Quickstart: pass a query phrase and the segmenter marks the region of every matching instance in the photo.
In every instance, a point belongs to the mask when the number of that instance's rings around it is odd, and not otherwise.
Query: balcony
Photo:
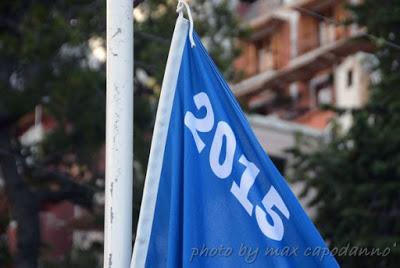
[[[271,88],[279,88],[287,86],[296,81],[303,81],[311,78],[314,74],[320,70],[331,66],[343,58],[360,51],[367,52],[372,52],[374,48],[372,44],[371,44],[365,34],[360,33],[352,37],[343,39],[321,46],[291,60],[287,66],[279,70],[269,70],[256,75],[233,85],[232,89],[235,95],[239,97],[256,94],[263,90]]]

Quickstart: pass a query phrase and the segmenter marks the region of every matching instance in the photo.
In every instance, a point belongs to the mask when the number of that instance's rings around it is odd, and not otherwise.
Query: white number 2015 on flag
[[[255,211],[255,217],[259,227],[263,234],[269,238],[274,240],[281,241],[284,235],[284,224],[281,216],[272,208],[275,207],[287,220],[291,217],[288,209],[281,197],[272,185],[262,200],[262,206],[256,205],[255,210],[248,196],[250,190],[254,184],[256,178],[260,171],[255,164],[251,162],[242,154],[239,159],[239,163],[246,167],[240,179],[239,185],[233,181],[230,191],[243,207],[248,214],[252,217],[254,209]],[[212,172],[220,179],[226,179],[231,175],[233,167],[237,142],[234,134],[229,124],[224,121],[218,121],[212,142],[209,157],[209,162]],[[201,153],[206,146],[199,133],[208,133],[213,130],[215,123],[214,112],[207,93],[201,92],[192,97],[198,111],[205,107],[206,112],[205,116],[201,118],[196,117],[191,111],[186,112],[184,119],[185,126],[189,129],[192,135],[199,154]],[[224,149],[225,155],[225,159],[220,164],[220,156]],[[267,219],[267,213],[273,221],[271,225]],[[226,139],[225,143],[222,141]]]

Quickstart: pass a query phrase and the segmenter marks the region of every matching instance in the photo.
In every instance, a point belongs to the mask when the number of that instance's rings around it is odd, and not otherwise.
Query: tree
[[[366,247],[370,249],[378,248],[382,251],[386,249],[391,251],[388,256],[336,256],[343,267],[397,267],[400,259],[399,241],[400,237],[400,98],[400,35],[398,30],[400,26],[399,2],[394,0],[381,2],[370,0],[364,0],[360,5],[350,7],[358,24],[367,28],[370,37],[377,47],[375,55],[378,60],[376,68],[380,75],[380,80],[371,87],[369,103],[363,108],[351,111],[354,123],[347,133],[334,132],[331,142],[321,144],[310,154],[301,149],[305,144],[293,150],[295,160],[294,173],[296,180],[304,183],[306,187],[302,195],[307,195],[313,188],[317,193],[308,205],[317,209],[316,224],[331,247],[345,248],[351,246]]]
[[[102,12],[96,16],[92,10],[102,8],[102,1],[23,1],[1,2],[0,7],[0,43],[0,90],[1,94],[0,107],[0,166],[11,211],[11,216],[18,224],[18,236],[16,261],[18,267],[36,267],[40,248],[40,234],[39,215],[40,207],[45,203],[56,203],[67,199],[89,209],[93,207],[92,199],[94,192],[93,187],[76,182],[67,171],[72,165],[77,164],[83,170],[91,165],[91,156],[102,142],[104,129],[102,125],[104,106],[104,70],[89,67],[88,48],[87,42],[104,31]],[[21,121],[23,117],[32,113],[37,105],[43,105],[46,114],[58,123],[44,143],[26,147],[19,142]]]
[[[94,208],[93,195],[104,190],[95,183],[96,179],[104,177],[103,171],[97,169],[97,164],[104,144],[105,124],[105,70],[104,61],[94,58],[94,50],[104,51],[105,41],[105,0],[18,0],[0,2],[0,164],[1,176],[4,180],[12,218],[18,222],[18,244],[17,267],[37,267],[40,247],[39,212],[42,204],[68,200],[89,209]],[[135,30],[135,131],[134,135],[135,151],[135,177],[134,223],[137,219],[140,204],[144,170],[146,166],[157,100],[176,15],[176,1],[147,0],[139,6]],[[197,29],[206,39],[211,51],[220,67],[229,75],[233,73],[230,63],[238,52],[233,45],[233,38],[238,35],[237,22],[231,11],[229,1],[213,1],[197,0],[193,5]],[[27,115],[32,115],[37,105],[42,107],[44,115],[54,122],[41,142],[29,145],[22,144],[19,138]],[[70,172],[78,167],[79,172]],[[135,6],[143,1],[135,1]]]

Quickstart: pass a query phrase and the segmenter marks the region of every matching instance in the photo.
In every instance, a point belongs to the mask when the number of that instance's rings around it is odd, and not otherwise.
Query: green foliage
[[[135,26],[135,55],[138,60],[136,63],[138,67],[142,67],[160,83],[164,72],[170,41],[177,16],[176,9],[177,1],[148,0],[139,6],[137,11],[140,11],[141,15]],[[232,61],[238,55],[239,51],[234,45],[234,39],[239,36],[243,35],[245,32],[238,27],[238,18],[234,15],[230,1],[226,0],[218,1],[195,0],[191,2],[191,7],[195,24],[195,29],[205,43],[212,57],[218,66],[225,74],[228,78],[233,74]]]
[[[82,161],[89,161],[93,156],[93,152],[104,142],[105,98],[105,65],[101,63],[95,67],[91,65],[90,41],[99,37],[104,47],[105,27],[105,0],[68,0],[44,1],[3,1],[0,5],[0,59],[1,63],[0,70],[0,113],[22,115],[33,111],[36,105],[43,104],[45,112],[57,121],[57,126],[44,145],[44,156],[53,153],[64,154],[72,152],[80,157]],[[145,165],[148,151],[155,109],[176,17],[176,1],[148,0],[139,7],[143,20],[135,22],[135,49],[136,69],[145,70],[149,76],[155,78],[154,83],[150,84],[136,80],[135,136],[135,142],[138,152],[138,160]],[[238,52],[233,46],[233,38],[238,35],[236,19],[233,15],[227,1],[213,2],[198,0],[192,6],[198,32],[208,40],[210,51],[221,68],[228,73],[232,73],[231,62]]]
[[[105,78],[104,67],[94,68],[90,67],[89,49],[89,39],[96,37],[103,38],[105,34],[104,19],[104,1],[72,0],[57,1],[3,1],[0,5],[1,22],[0,27],[0,90],[1,94],[0,105],[0,110],[3,114],[21,116],[33,111],[36,105],[43,104],[46,113],[57,121],[57,126],[54,132],[54,140],[50,138],[46,142],[45,155],[56,152],[60,154],[72,152],[88,160],[88,155],[104,141],[104,126]]]
[[[397,267],[400,259],[400,89],[400,46],[395,44],[400,44],[400,4],[397,0],[383,1],[366,0],[359,6],[351,8],[355,14],[355,19],[360,25],[367,26],[371,39],[377,47],[375,55],[379,61],[376,69],[380,73],[381,81],[371,87],[369,103],[363,108],[352,112],[353,124],[349,132],[336,134],[328,144],[320,144],[312,153],[306,153],[303,148],[313,146],[304,143],[294,150],[295,163],[294,167],[296,180],[305,184],[304,196],[313,189],[318,191],[309,204],[317,209],[316,224],[323,236],[329,243],[331,247],[343,247],[347,245],[381,249],[390,248],[391,252],[387,257],[361,257],[341,256],[337,257],[343,267]]]
[[[55,125],[44,141],[32,150],[21,150],[21,157],[31,164],[57,166],[61,161],[63,165],[78,164],[81,168],[101,177],[96,167],[100,150],[105,140],[105,64],[101,61],[93,63],[92,46],[93,41],[98,41],[98,45],[105,48],[105,21],[106,9],[105,0],[16,0],[0,2],[0,119],[12,118],[14,128],[19,125],[18,120],[27,114],[33,113],[37,105],[42,105],[45,116],[54,119]],[[135,22],[135,72],[145,72],[147,78],[142,80],[135,77],[135,130],[134,134],[135,160],[134,222],[137,220],[140,204],[144,172],[146,168],[157,101],[176,18],[176,1],[146,0],[134,13],[140,12],[141,18]],[[231,63],[238,52],[234,47],[233,39],[240,34],[237,25],[237,18],[231,13],[230,1],[212,1],[198,0],[191,3],[198,33],[206,40],[211,53],[219,66],[229,77],[233,75]],[[77,267],[95,267],[88,263]]]

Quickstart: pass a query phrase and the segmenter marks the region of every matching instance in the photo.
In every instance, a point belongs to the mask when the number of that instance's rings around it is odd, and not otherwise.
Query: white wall
[[[348,57],[339,65],[337,67],[335,71],[335,77],[336,101],[336,105],[341,108],[358,108],[364,105],[367,99],[367,93],[369,81],[369,76],[366,70],[364,70],[362,66],[363,54],[356,54]],[[348,86],[348,74],[351,70],[353,74],[352,84]]]
[[[260,143],[266,151],[269,156],[283,158],[287,161],[285,169],[285,173],[292,172],[290,169],[292,164],[290,155],[285,150],[292,148],[296,145],[296,136],[298,133],[302,133],[304,138],[312,144],[316,144],[325,138],[327,133],[323,131],[313,129],[308,127],[269,116],[250,115],[248,118],[252,128],[256,135]],[[309,217],[314,218],[316,214],[315,208],[308,208],[307,203],[315,196],[316,192],[312,190],[305,198],[299,198],[300,195],[304,187],[304,183],[290,183],[289,186],[299,200]]]
[[[363,67],[367,58],[367,54],[360,52],[359,53],[349,56],[340,64],[335,69],[334,81],[336,102],[336,107],[344,109],[352,109],[364,106],[368,98],[368,89],[370,79],[368,69]],[[349,114],[345,114],[338,120],[345,131],[349,128],[352,122],[352,118]],[[349,72],[352,71],[352,82],[349,86]]]

